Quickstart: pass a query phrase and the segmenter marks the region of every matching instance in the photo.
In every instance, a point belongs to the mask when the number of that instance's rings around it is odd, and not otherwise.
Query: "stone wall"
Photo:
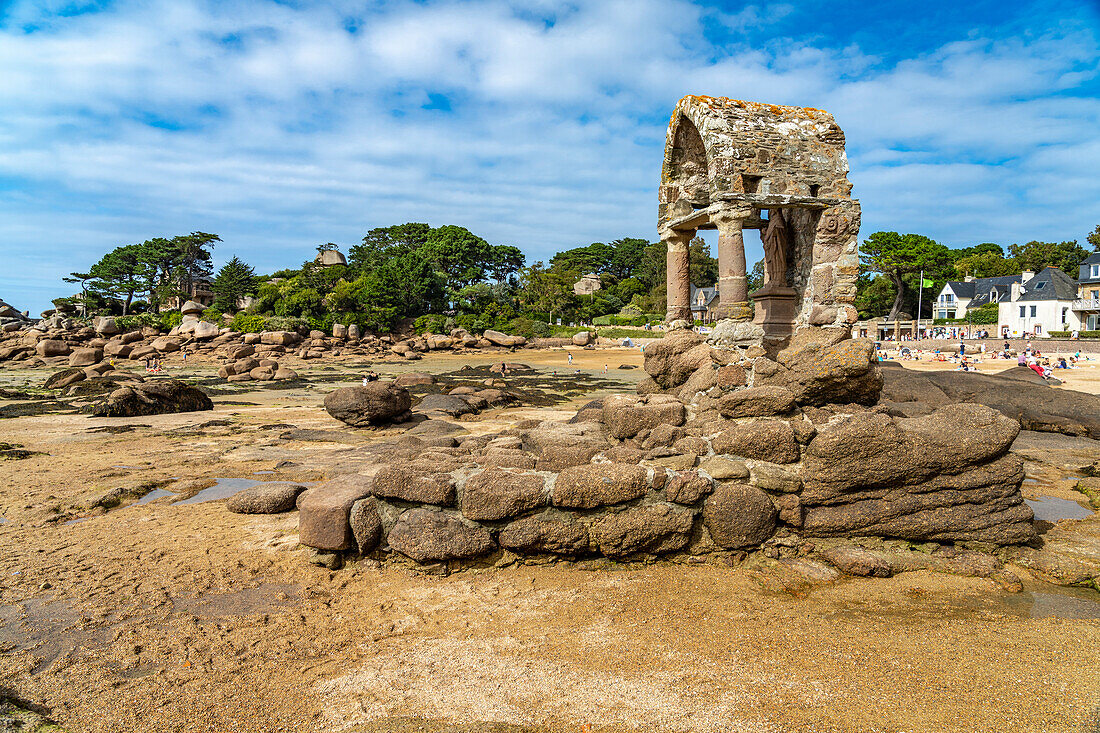
[[[645,559],[658,556],[723,559],[759,550],[774,558],[810,554],[821,538],[867,536],[921,542],[1018,544],[1035,538],[1031,512],[1021,497],[1022,462],[1008,452],[1020,424],[983,405],[947,405],[922,418],[901,418],[875,407],[883,383],[869,340],[833,340],[833,334],[818,329],[771,360],[759,349],[708,343],[690,331],[678,331],[645,347],[647,377],[638,395],[613,395],[584,407],[567,423],[529,421],[496,435],[406,437],[369,446],[365,469],[334,477],[301,495],[300,542],[323,551],[403,556],[418,563],[500,561],[503,557]]]

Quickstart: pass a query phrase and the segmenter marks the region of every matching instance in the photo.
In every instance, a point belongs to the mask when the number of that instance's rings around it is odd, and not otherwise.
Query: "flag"
[[[933,285],[933,281],[929,279],[923,279],[922,282],[922,287],[932,287]]]

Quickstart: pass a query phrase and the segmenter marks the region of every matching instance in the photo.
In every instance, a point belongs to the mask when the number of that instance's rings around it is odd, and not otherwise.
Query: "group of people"
[[[970,354],[966,343],[960,340],[957,352],[945,351],[937,348],[929,352],[907,346],[901,346],[897,359],[904,361],[923,361],[926,355],[933,361],[957,364],[960,371],[976,371],[985,358],[992,360],[1007,360],[1013,358],[1010,342],[1005,341],[1002,349],[987,350],[986,343],[979,343],[976,348],[972,344]],[[1030,368],[1045,379],[1049,379],[1055,369],[1070,369],[1077,368],[1079,362],[1089,360],[1089,356],[1083,356],[1079,350],[1068,357],[1062,355],[1052,358],[1045,356],[1028,341],[1024,349],[1018,352],[1015,356],[1018,365]],[[884,349],[878,348],[878,361],[890,360],[890,355]]]

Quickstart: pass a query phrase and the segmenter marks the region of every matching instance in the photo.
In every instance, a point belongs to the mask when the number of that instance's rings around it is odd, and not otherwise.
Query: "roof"
[[[1078,280],[1083,283],[1094,282],[1100,282],[1100,277],[1090,277],[1090,270],[1092,265],[1100,265],[1100,252],[1095,252],[1088,256],[1081,264],[1079,269]]]
[[[1052,267],[1046,267],[1023,285],[1023,291],[1018,301],[1074,300],[1077,296],[1077,283],[1073,278],[1060,269]]]
[[[987,295],[992,286],[1008,288],[1013,284],[1021,281],[1021,275],[1011,275],[986,278],[977,278],[971,281],[949,281],[944,285],[949,286],[957,297],[972,298],[984,291]]]
[[[691,285],[690,301],[692,310],[704,310],[710,307],[715,300],[719,298],[719,295],[717,286],[701,288]],[[697,305],[698,292],[702,292],[705,298],[703,307]]]
[[[992,284],[986,288],[976,292],[974,296],[967,304],[967,310],[978,308],[991,303],[998,303],[1011,300],[1011,288],[1013,283],[1006,285],[1000,285]]]

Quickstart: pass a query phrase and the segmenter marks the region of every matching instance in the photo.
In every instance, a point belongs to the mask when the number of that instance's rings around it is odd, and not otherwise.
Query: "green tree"
[[[718,278],[718,263],[716,258],[711,257],[709,245],[702,237],[695,237],[690,241],[688,249],[689,267],[689,281],[698,287],[709,287],[715,284]]]
[[[148,294],[149,312],[157,313],[163,300],[179,293],[178,273],[176,271],[180,261],[180,243],[177,238],[173,239],[158,237],[144,241],[141,245],[141,259],[146,265],[146,290]]]
[[[239,301],[244,297],[255,293],[256,279],[254,269],[234,255],[219,271],[212,284],[212,289],[216,295],[214,307],[223,312],[235,312]]]
[[[389,259],[420,248],[425,244],[432,229],[427,223],[407,223],[400,225],[371,229],[362,240],[362,244],[353,246],[349,251],[349,266],[360,272],[379,268]]]
[[[890,309],[896,296],[897,289],[888,277],[880,274],[872,277],[867,274],[861,274],[857,284],[857,296],[854,304],[861,319],[873,318],[885,315]]]
[[[765,260],[760,258],[753,266],[747,278],[747,287],[750,294],[764,285],[765,267]]]
[[[897,318],[909,291],[905,278],[923,271],[927,273],[948,271],[955,260],[947,247],[924,236],[915,234],[900,234],[896,232],[875,232],[862,245],[860,254],[861,266],[865,271],[881,273],[889,278],[896,290],[894,299],[888,315],[889,320]]]
[[[1100,225],[1097,225],[1095,229],[1086,237],[1088,243],[1092,246],[1094,251],[1100,251]]]
[[[141,257],[141,245],[125,245],[114,249],[106,254],[90,268],[89,273],[92,277],[91,287],[101,295],[121,301],[122,315],[127,315],[135,293],[140,292],[146,282],[146,266]]]
[[[996,277],[1017,274],[1020,269],[1015,259],[1007,259],[999,252],[984,252],[961,257],[955,261],[954,268],[958,277],[972,276],[977,278]]]
[[[634,276],[636,270],[644,259],[646,250],[650,245],[648,240],[636,238],[621,238],[609,243],[613,250],[610,260],[607,264],[607,272],[617,280],[623,280]]]
[[[1075,241],[1066,241],[1057,243],[1032,241],[1022,245],[1016,244],[1009,245],[1009,253],[1017,263],[1020,269],[1038,271],[1048,266],[1056,267],[1076,278],[1080,263],[1091,253]]]
[[[575,272],[581,275],[592,273],[601,273],[606,271],[614,255],[614,248],[610,245],[600,242],[596,242],[582,247],[578,247],[556,253],[550,260],[550,267],[563,272]]]
[[[170,242],[175,248],[175,264],[178,274],[177,280],[184,294],[190,296],[194,291],[194,286],[196,282],[208,280],[213,274],[211,262],[212,258],[211,251],[215,242],[223,241],[218,235],[197,231],[186,235],[174,237]]]
[[[79,283],[81,287],[80,307],[79,310],[81,315],[86,316],[88,309],[88,282],[93,279],[93,275],[90,273],[71,272],[70,275],[62,278],[64,282],[73,283]]]
[[[517,247],[509,245],[499,245],[490,247],[490,257],[486,265],[490,275],[498,282],[505,281],[511,276],[519,272],[525,261],[525,256]]]
[[[573,278],[555,268],[547,268],[540,260],[521,272],[519,300],[527,309],[540,313],[563,313],[572,306],[574,296],[572,290]]]
[[[469,284],[484,280],[486,276],[486,266],[491,258],[491,247],[485,240],[463,227],[452,225],[446,225],[431,230],[421,250],[434,265],[436,270],[445,274],[448,286],[452,291],[456,291]]]

